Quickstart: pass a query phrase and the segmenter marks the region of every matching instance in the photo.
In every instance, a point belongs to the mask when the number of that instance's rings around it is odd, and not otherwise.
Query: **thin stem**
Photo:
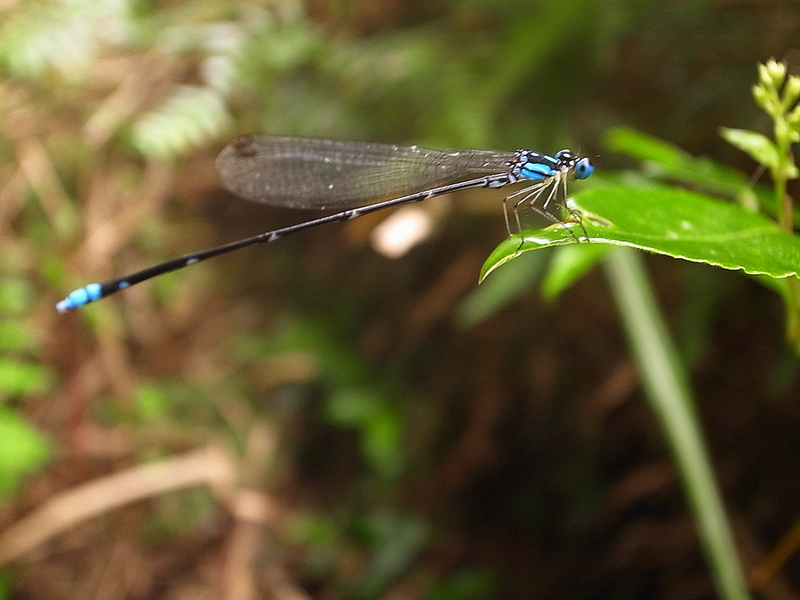
[[[775,188],[776,205],[778,208],[778,222],[781,227],[787,231],[792,232],[794,227],[793,220],[793,205],[791,197],[786,193],[787,187],[787,182],[785,178],[773,172]]]
[[[787,192],[787,179],[794,166],[792,151],[793,136],[789,113],[796,101],[796,95],[788,91],[792,86],[796,87],[796,82],[790,80],[784,89],[784,96],[774,111],[767,111],[773,119],[774,127],[773,131],[778,154],[778,164],[772,168],[772,175],[774,184],[778,223],[782,228],[790,233],[794,233],[793,199]],[[792,277],[788,282],[785,299],[787,312],[786,327],[787,339],[796,352],[800,352],[800,280],[796,277]]]
[[[668,334],[640,257],[637,252],[623,247],[610,252],[606,261],[606,271],[626,328],[632,352],[637,363],[650,406],[660,421],[682,479],[687,498],[697,526],[701,543],[706,555],[720,597],[726,600],[744,600],[750,597],[740,565],[733,536],[727,520],[723,502],[715,480],[686,376],[678,354]]]

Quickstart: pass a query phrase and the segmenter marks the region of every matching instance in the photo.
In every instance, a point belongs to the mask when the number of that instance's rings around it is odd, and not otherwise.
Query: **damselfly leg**
[[[554,224],[577,223],[583,231],[584,237],[588,239],[588,235],[583,225],[581,217],[578,212],[568,207],[567,202],[567,177],[554,177],[544,181],[518,190],[507,196],[503,201],[505,221],[509,235],[522,231],[520,215],[521,209],[529,209]],[[509,212],[513,212],[516,231],[512,232],[509,216]],[[566,219],[554,214],[553,209],[565,212],[569,215]],[[577,242],[580,240],[569,230]],[[510,200],[514,202],[509,205]]]

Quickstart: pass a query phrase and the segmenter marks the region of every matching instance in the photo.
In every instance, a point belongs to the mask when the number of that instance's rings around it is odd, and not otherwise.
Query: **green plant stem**
[[[632,350],[651,408],[659,419],[677,465],[699,533],[701,543],[710,566],[720,597],[729,600],[742,600],[750,598],[720,494],[717,488],[684,370],[666,328],[656,302],[640,256],[633,250],[621,248],[609,253],[605,264],[608,278],[624,323]]]
[[[786,334],[789,342],[796,353],[800,355],[800,280],[796,277],[790,277],[787,282],[787,290],[785,299],[787,312],[786,323]]]
[[[787,339],[796,352],[800,352],[800,281],[794,276],[788,282],[786,297],[786,308],[787,312],[786,323],[786,331]],[[783,173],[783,164],[772,172],[774,182],[778,222],[780,227],[792,233],[794,227],[793,214],[793,205],[791,197],[787,193],[787,181]],[[780,144],[778,139],[779,153],[786,150]],[[785,152],[782,156],[786,156]]]
[[[774,182],[778,222],[781,227],[790,233],[794,231],[793,206],[792,198],[787,193],[787,178],[786,174],[793,163],[791,159],[791,140],[780,137],[779,130],[789,131],[788,123],[783,129],[779,127],[776,121],[775,134],[776,143],[781,162],[776,168],[772,169],[772,176]],[[796,353],[800,353],[800,280],[796,277],[791,277],[788,283],[785,301],[787,313],[786,322],[786,331],[787,339]],[[776,118],[784,119],[783,114]]]
[[[789,232],[793,231],[793,206],[791,200],[786,194],[787,184],[786,179],[773,173],[775,185],[776,205],[778,213],[778,221],[780,226]]]

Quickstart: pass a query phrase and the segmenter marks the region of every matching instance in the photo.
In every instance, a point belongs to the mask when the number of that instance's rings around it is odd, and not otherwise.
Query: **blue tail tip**
[[[60,313],[64,313],[73,310],[91,302],[95,301],[101,298],[101,285],[97,283],[93,283],[70,293],[66,298],[56,304],[56,310]]]

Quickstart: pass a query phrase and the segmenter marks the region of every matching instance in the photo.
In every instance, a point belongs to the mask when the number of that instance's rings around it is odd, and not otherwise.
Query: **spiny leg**
[[[515,203],[514,207],[516,212],[521,205],[526,204],[535,212],[544,218],[555,224],[562,223],[561,219],[551,213],[547,209],[554,197],[558,189],[558,182],[553,179],[547,180],[547,185],[543,185],[537,194],[536,191],[530,193]],[[537,205],[540,199],[549,187],[550,191],[546,199],[540,207]]]
[[[548,210],[552,203],[560,210],[569,211],[570,219],[578,222],[583,230],[583,226],[579,215],[566,206],[567,190],[567,177],[559,174],[548,182],[550,189],[550,191],[541,207],[537,206],[539,200],[546,190],[546,187],[534,196],[533,194],[529,194],[515,204],[515,208],[526,201],[530,200],[530,208],[540,215],[549,220],[555,224],[562,224],[566,222]],[[566,229],[577,242],[581,242],[571,229]],[[564,200],[560,202],[558,196],[560,191]]]
[[[567,179],[565,176],[562,180],[563,193],[562,191],[563,202],[560,206],[560,208],[568,213],[570,217],[564,222],[570,221],[578,224],[583,232],[583,236],[589,242],[589,237],[584,225],[581,215],[575,210],[569,207],[567,202],[568,198],[567,183]],[[576,238],[579,243],[581,238]]]
[[[556,179],[545,201],[541,207],[543,211],[548,212],[548,209],[553,201],[557,196],[559,189],[559,185],[562,179]],[[553,217],[556,221],[561,221],[554,214]],[[559,208],[557,201],[556,203],[556,207]]]
[[[518,209],[519,206],[524,203],[532,196],[547,186],[550,182],[548,180],[520,189],[507,196],[503,200],[504,214],[506,226],[509,235],[513,235],[509,220],[509,210],[508,201],[521,195],[526,195],[519,201],[515,202],[512,206],[511,210],[513,210],[517,233],[522,230]]]

